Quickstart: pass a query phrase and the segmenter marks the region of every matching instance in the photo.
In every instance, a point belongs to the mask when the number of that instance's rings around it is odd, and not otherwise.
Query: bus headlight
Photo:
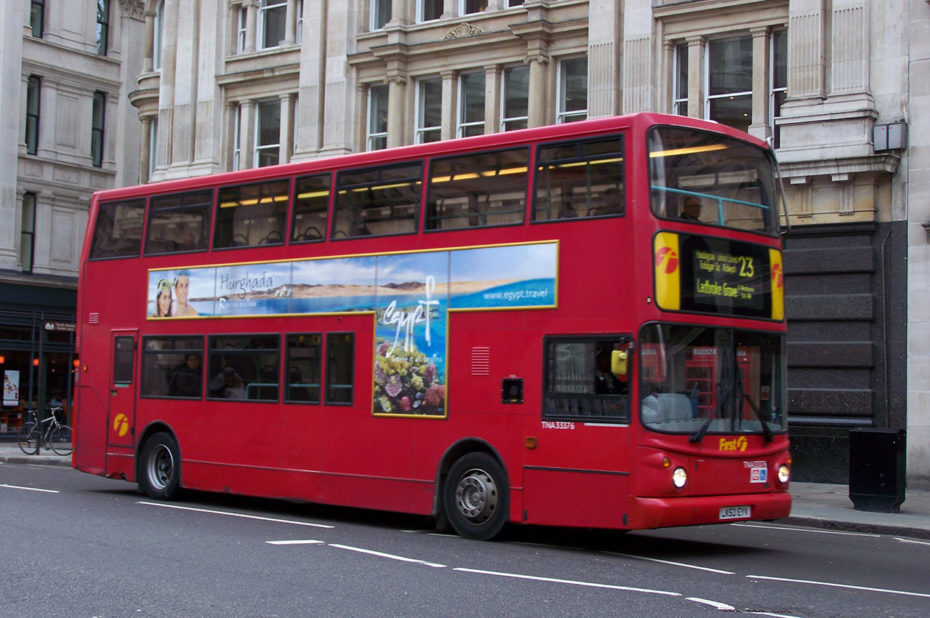
[[[787,464],[781,464],[778,469],[777,476],[778,480],[782,485],[786,485],[790,479],[790,470]]]
[[[683,488],[687,482],[687,473],[685,469],[681,467],[677,467],[673,472],[672,476],[672,480],[675,487],[679,489]]]

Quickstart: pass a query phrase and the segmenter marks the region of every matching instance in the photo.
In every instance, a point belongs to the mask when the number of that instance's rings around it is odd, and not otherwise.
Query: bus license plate
[[[725,520],[746,518],[750,517],[750,506],[732,506],[728,507],[721,507],[719,514],[719,520]]]

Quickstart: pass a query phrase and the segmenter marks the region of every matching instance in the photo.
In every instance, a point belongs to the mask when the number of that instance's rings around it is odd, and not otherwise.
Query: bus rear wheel
[[[443,501],[444,513],[454,530],[463,537],[481,540],[491,539],[501,531],[508,518],[509,506],[509,490],[503,469],[494,458],[487,454],[475,452],[467,454],[455,462],[450,470],[443,488]]]
[[[139,487],[149,498],[168,500],[177,496],[180,488],[180,457],[179,450],[176,440],[169,433],[161,432],[153,435],[145,443],[141,452],[138,479]]]

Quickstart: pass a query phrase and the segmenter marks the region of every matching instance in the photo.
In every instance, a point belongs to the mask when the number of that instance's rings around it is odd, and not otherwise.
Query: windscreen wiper
[[[702,441],[710,425],[716,416],[713,416],[709,414],[699,429],[691,436],[689,441],[693,443],[700,442]],[[732,384],[727,384],[719,399],[717,408],[715,410],[715,415],[720,412],[722,412],[723,406],[732,388]]]
[[[761,411],[757,405],[753,401],[744,391],[741,380],[737,380],[737,385],[738,391],[742,399],[748,402],[751,408],[759,420],[763,430],[764,438],[767,443],[772,442],[774,438],[771,430],[767,423],[764,419]],[[738,373],[737,378],[741,377]]]

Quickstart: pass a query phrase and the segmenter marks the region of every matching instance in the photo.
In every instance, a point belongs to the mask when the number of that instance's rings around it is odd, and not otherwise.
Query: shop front
[[[29,297],[46,302],[37,302],[29,309],[7,301],[0,304],[0,372],[3,378],[2,400],[0,404],[0,439],[14,437],[21,426],[25,409],[45,410],[61,406],[60,420],[71,420],[76,357],[74,350],[74,291],[20,286],[0,284],[0,295],[5,299],[22,300]]]

